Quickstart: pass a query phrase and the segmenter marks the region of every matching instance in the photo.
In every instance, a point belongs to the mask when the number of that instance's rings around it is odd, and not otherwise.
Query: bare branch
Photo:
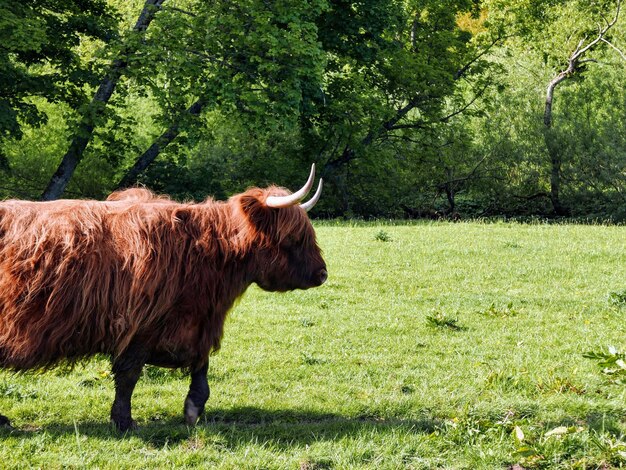
[[[620,55],[623,60],[626,60],[626,54],[614,45],[609,41],[604,38],[602,38],[603,43],[604,42],[612,48]]]
[[[488,85],[484,85],[480,90],[470,101],[463,106],[457,110],[448,115],[442,118],[438,120],[441,122],[447,122],[453,117],[463,112],[469,108],[476,100],[482,96],[486,89],[487,89]]]
[[[193,17],[197,17],[197,13],[196,15],[195,13],[176,7],[170,6],[163,7],[164,12],[165,11],[176,11],[189,16]]]
[[[488,85],[484,85],[474,96],[470,101],[466,103],[460,108],[447,115],[440,118],[434,122],[446,123],[452,118],[460,114],[466,110],[483,95]],[[416,129],[427,128],[430,123],[426,122],[414,122],[416,123],[397,124],[384,127],[388,130],[409,129]]]
[[[483,50],[471,59],[465,64],[455,73],[454,78],[457,79],[461,78],[470,68],[472,64],[473,64],[483,56],[487,54],[497,43],[511,36],[498,36]]]
[[[417,34],[417,30],[419,25],[418,16],[417,14],[412,24],[410,38],[412,50],[414,51],[416,50]]]
[[[415,122],[413,123],[408,123],[395,125],[388,128],[386,129],[389,130],[412,129],[423,129],[427,127],[427,123],[423,122]]]
[[[590,62],[596,62],[596,59],[581,58],[588,52],[601,42],[605,42],[619,52],[622,57],[626,60],[626,56],[603,36],[615,25],[619,17],[621,6],[621,0],[617,0],[616,9],[613,19],[609,21],[605,20],[607,24],[602,28],[599,27],[598,36],[583,47],[586,37],[580,40],[575,50],[568,59],[567,68],[558,73],[549,83],[546,92],[546,99],[544,113],[544,123],[547,128],[550,128],[552,124],[552,107],[554,91],[557,85],[580,70],[579,65]]]
[[[577,55],[581,49],[586,39],[586,37],[584,37],[584,38],[580,40],[573,54],[571,55],[573,56]]]
[[[474,176],[485,161],[489,155],[484,155],[477,163],[471,171],[464,176],[451,179],[439,184],[441,185],[445,185],[458,184],[463,183],[473,178]]]
[[[607,21],[607,23],[603,28],[599,29],[598,36],[586,46],[581,49],[580,47],[584,41],[584,39],[580,42],[575,52],[570,57],[570,61],[576,62],[583,55],[601,41],[603,41],[604,37],[610,28],[612,28],[617,22],[619,17],[621,6],[621,0],[617,0],[616,9],[615,15],[611,21]]]

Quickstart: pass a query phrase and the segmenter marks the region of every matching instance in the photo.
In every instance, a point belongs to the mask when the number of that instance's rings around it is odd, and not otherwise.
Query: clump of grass
[[[78,382],[78,386],[88,388],[93,388],[101,385],[102,381],[99,377],[91,377],[82,380]]]
[[[172,369],[162,368],[150,365],[146,365],[142,372],[142,377],[143,381],[147,382],[158,383],[163,383],[173,378],[186,378],[184,371],[179,369]]]
[[[305,327],[306,328],[314,326],[315,324],[313,321],[307,318],[301,318],[300,321],[301,326]]]
[[[559,394],[572,393],[578,395],[583,395],[586,393],[586,389],[582,386],[576,384],[570,379],[566,377],[560,377],[551,377],[545,381],[541,381],[536,384],[538,391],[545,394]]]
[[[528,379],[520,375],[507,370],[493,370],[487,375],[485,383],[488,388],[505,392],[520,392],[527,391],[533,386],[529,383]]]
[[[608,301],[609,305],[618,306],[618,307],[622,307],[626,306],[626,290],[619,292],[610,292],[608,296]]]
[[[441,312],[435,312],[434,314],[426,317],[428,325],[436,328],[447,329],[455,331],[460,331],[467,330],[467,327],[463,326],[458,323],[458,318],[452,318]]]
[[[521,245],[515,242],[505,242],[504,247],[507,248],[512,248],[516,249],[517,248],[521,248]]]
[[[0,383],[0,396],[9,397],[19,401],[27,399],[37,398],[38,394],[37,391],[33,390],[17,385],[5,382]]]
[[[304,351],[302,352],[301,353],[301,357],[302,363],[306,364],[307,365],[317,365],[322,364],[325,362],[321,359],[316,357],[312,354],[308,352]]]
[[[626,443],[620,438],[611,435],[594,433],[591,437],[590,440],[593,445],[598,448],[598,449],[605,460],[617,466],[621,467],[626,459]]]
[[[493,302],[487,309],[479,312],[482,314],[489,317],[506,318],[510,317],[517,316],[519,312],[513,307],[513,303],[509,302],[506,306],[502,307],[498,306]]]
[[[390,242],[391,240],[391,238],[389,234],[385,231],[381,229],[375,236],[374,239],[377,241],[386,242]]]
[[[614,346],[609,346],[607,351],[590,351],[583,354],[583,357],[594,360],[601,369],[601,372],[609,378],[611,382],[621,384],[626,384],[626,353],[619,351]]]
[[[311,461],[305,460],[307,461],[300,462],[299,469],[302,470],[322,470],[334,468],[332,460],[328,459],[322,459],[315,461]]]

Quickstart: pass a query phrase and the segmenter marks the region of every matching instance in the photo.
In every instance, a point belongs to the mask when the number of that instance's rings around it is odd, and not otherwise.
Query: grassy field
[[[307,470],[333,468],[507,468],[519,463],[525,468],[611,468],[626,464],[626,386],[608,382],[595,361],[583,357],[584,352],[605,350],[610,345],[626,349],[626,303],[619,300],[626,291],[626,228],[601,226],[440,223],[401,225],[323,223],[316,228],[329,268],[329,282],[319,289],[278,295],[250,289],[228,319],[222,350],[211,359],[209,377],[212,393],[206,414],[195,429],[182,424],[182,406],[189,382],[181,372],[147,368],[135,392],[133,406],[139,429],[125,435],[115,432],[107,422],[113,391],[107,360],[94,360],[71,371],[57,369],[47,373],[19,375],[0,373],[0,412],[10,417],[17,429],[0,431],[0,467],[201,468],[281,468]]]

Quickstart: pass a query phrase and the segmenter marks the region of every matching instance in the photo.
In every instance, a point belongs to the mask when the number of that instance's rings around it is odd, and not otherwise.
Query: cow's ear
[[[270,237],[275,231],[275,227],[278,217],[278,209],[268,207],[264,202],[267,196],[265,192],[261,190],[250,190],[240,196],[239,203],[241,210],[248,222],[257,232]]]

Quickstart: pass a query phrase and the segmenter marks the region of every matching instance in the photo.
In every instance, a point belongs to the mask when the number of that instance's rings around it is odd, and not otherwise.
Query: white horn
[[[313,208],[318,201],[321,195],[323,183],[323,179],[320,179],[319,182],[318,187],[315,193],[311,199],[304,203],[299,204],[304,210],[308,212],[309,210]]]
[[[305,185],[301,189],[290,195],[284,196],[268,196],[266,200],[266,204],[268,207],[281,208],[292,206],[296,204],[306,196],[312,188],[315,176],[315,164],[312,164],[310,175]]]

